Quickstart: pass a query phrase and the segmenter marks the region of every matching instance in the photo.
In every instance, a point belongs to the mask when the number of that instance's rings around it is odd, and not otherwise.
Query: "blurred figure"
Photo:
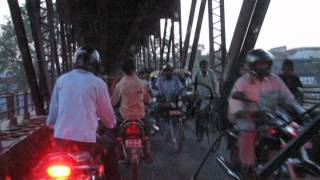
[[[85,151],[94,154],[97,149],[97,144],[104,146],[105,145],[110,145],[113,144],[104,140],[97,142],[97,133],[99,121],[105,126],[105,131],[110,131],[116,126],[116,119],[113,108],[111,104],[107,85],[103,80],[98,77],[100,71],[101,61],[100,56],[97,50],[90,47],[80,47],[75,52],[73,60],[73,70],[59,77],[55,84],[51,99],[49,113],[46,125],[54,129],[54,138],[57,146],[66,152],[81,151]],[[113,156],[108,152],[103,158],[104,163],[107,176],[113,179],[117,179],[117,164],[113,161],[108,159]],[[109,146],[107,147],[109,152]]]
[[[244,65],[240,67],[239,72],[241,76],[244,75],[249,72],[249,68],[247,63],[244,64]]]
[[[85,147],[88,149],[95,146],[96,142],[96,132],[99,119],[105,127],[112,129],[116,124],[116,120],[112,106],[111,107],[110,97],[107,91],[108,88],[105,82],[97,76],[101,62],[100,56],[97,50],[90,47],[81,47],[76,50],[73,60],[74,69],[58,78],[55,84],[51,99],[49,113],[47,120],[47,126],[54,128],[54,137],[57,141],[63,143],[74,144],[80,147]]]
[[[232,94],[236,92],[240,92],[244,94],[246,98],[265,105],[272,109],[276,106],[280,105],[280,106],[293,111],[298,115],[305,112],[301,105],[297,103],[292,94],[280,78],[271,72],[272,64],[273,66],[274,56],[269,52],[261,49],[257,49],[249,52],[246,57],[246,62],[249,67],[249,72],[240,77],[235,83],[228,100],[229,104],[228,117],[231,123],[236,123],[240,129],[249,130],[253,132],[240,132],[238,137],[239,155],[243,175],[249,174],[255,164],[255,146],[257,135],[254,131],[257,127],[255,122],[259,116],[259,110],[257,105],[232,98]]]
[[[219,84],[218,82],[214,71],[208,67],[208,62],[205,60],[203,60],[199,62],[200,68],[198,71],[195,75],[193,79],[194,82],[197,82],[205,84],[209,86],[216,95],[219,95]],[[207,96],[206,92],[204,92],[200,89],[198,90],[200,94],[201,95],[205,95]]]
[[[197,85],[195,86],[196,88],[197,94],[200,98],[210,97],[210,90],[217,96],[219,96],[219,84],[216,77],[215,73],[212,69],[208,68],[208,63],[205,59],[199,62],[200,67],[199,69],[196,73],[192,81],[196,84],[198,83],[206,85],[211,89],[206,88],[206,87],[201,85]],[[209,99],[205,100],[201,100],[197,102],[194,103],[196,103],[196,107],[198,107],[196,111],[196,134],[198,138],[198,141],[201,141],[203,137],[203,133],[201,133],[201,129],[204,129],[203,125],[205,121],[208,121],[209,117],[210,117],[213,106],[209,105],[210,101]]]
[[[159,94],[168,98],[175,98],[175,97],[183,87],[182,83],[181,82],[178,77],[174,74],[174,68],[172,64],[168,63],[169,64],[164,65],[163,70],[163,74],[157,79],[156,86],[157,86],[159,90]]]
[[[279,75],[280,77],[284,82],[295,97],[296,98],[298,102],[302,103],[303,99],[303,93],[297,88],[302,88],[303,86],[299,78],[299,77],[294,74],[294,64],[292,60],[286,59],[285,59],[282,65],[282,74]]]
[[[143,80],[142,80],[137,76],[135,64],[133,59],[129,58],[122,64],[122,69],[126,75],[122,77],[122,78],[117,84],[113,93],[111,101],[113,106],[119,106],[120,117],[121,115],[120,121],[125,120],[143,120],[148,127],[148,119],[145,118],[145,105],[150,104],[150,99],[149,92]],[[145,143],[147,144],[144,149],[145,159],[152,162],[152,155],[150,149],[150,142],[148,139]],[[147,134],[149,134],[149,128],[145,127]]]

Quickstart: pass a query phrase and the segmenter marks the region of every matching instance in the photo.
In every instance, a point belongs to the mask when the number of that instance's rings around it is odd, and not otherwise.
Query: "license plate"
[[[170,112],[169,110],[169,115],[176,115],[174,116],[181,115],[182,114],[180,110],[171,110]]]
[[[129,148],[142,148],[142,140],[140,139],[127,139],[125,142],[126,147]]]

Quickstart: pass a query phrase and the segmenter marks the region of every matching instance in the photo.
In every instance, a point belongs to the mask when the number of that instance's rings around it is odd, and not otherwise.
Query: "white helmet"
[[[74,55],[73,62],[75,68],[79,68],[97,73],[100,69],[101,60],[100,57],[99,53],[96,49],[89,47],[81,47],[77,49]]]

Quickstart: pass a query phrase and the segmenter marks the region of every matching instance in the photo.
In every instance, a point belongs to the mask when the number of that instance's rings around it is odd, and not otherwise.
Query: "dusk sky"
[[[263,48],[268,49],[280,46],[287,46],[288,48],[303,47],[320,47],[320,25],[316,19],[320,16],[320,11],[318,10],[320,6],[320,0],[271,0],[269,8],[256,45],[256,48]],[[226,31],[227,49],[229,49],[230,42],[243,0],[225,0],[225,11]],[[183,37],[185,34],[189,13],[192,0],[181,0],[182,8],[182,15]],[[205,45],[207,52],[209,47],[208,36],[208,22],[207,11],[205,11],[202,29],[199,42],[200,43]],[[4,23],[4,15],[10,15],[6,0],[0,0],[0,23]],[[193,29],[194,30],[196,25],[198,9],[200,4],[200,0],[198,0]],[[18,2],[22,3],[25,1],[21,0]],[[193,39],[192,37],[190,44],[192,43]]]

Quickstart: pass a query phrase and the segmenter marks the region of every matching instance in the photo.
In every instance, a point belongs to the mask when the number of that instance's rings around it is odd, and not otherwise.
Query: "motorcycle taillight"
[[[126,132],[128,136],[137,135],[141,134],[140,133],[140,127],[136,124],[132,124],[128,125],[128,127],[126,128]]]
[[[46,170],[47,176],[54,179],[68,179],[69,176],[71,176],[72,170],[73,165],[77,162],[76,161],[72,155],[71,157],[71,154],[63,152],[58,152],[56,153],[52,153],[48,155],[44,162],[44,167]]]
[[[47,173],[50,178],[64,179],[69,177],[71,174],[71,168],[68,166],[66,165],[60,164],[58,165],[52,165],[47,168]]]
[[[268,131],[271,135],[276,135],[277,134],[277,130],[274,128],[269,128]]]

